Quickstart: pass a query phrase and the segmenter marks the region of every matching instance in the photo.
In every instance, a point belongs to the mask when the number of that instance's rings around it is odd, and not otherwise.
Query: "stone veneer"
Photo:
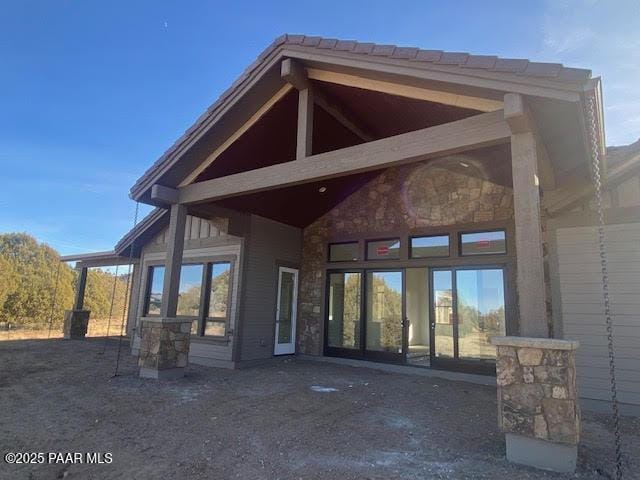
[[[180,377],[188,363],[188,357],[190,342],[191,320],[186,321],[180,319],[142,318],[140,325],[140,335],[141,339],[140,346],[138,364],[140,368],[140,377],[159,378]]]
[[[64,315],[63,332],[64,339],[84,339],[87,332],[90,315],[90,311],[86,310],[66,310]]]
[[[577,398],[575,356],[578,342],[552,339],[513,337],[493,337],[492,342],[497,348],[498,422],[501,429],[504,433],[575,447],[580,439],[580,411]],[[532,465],[537,466],[529,462],[518,462]]]
[[[319,356],[322,350],[322,320],[321,315],[323,270],[327,257],[327,242],[335,238],[346,239],[369,233],[377,235],[396,234],[421,228],[480,222],[508,220],[513,218],[513,189],[443,167],[452,166],[459,168],[460,161],[473,165],[473,156],[456,155],[434,161],[422,162],[388,169],[354,193],[326,214],[304,229],[300,289],[300,313],[298,323],[298,352]]]

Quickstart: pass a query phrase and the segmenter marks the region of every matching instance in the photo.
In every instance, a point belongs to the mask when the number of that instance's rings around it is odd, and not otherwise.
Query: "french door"
[[[276,319],[274,350],[274,355],[278,355],[291,354],[295,353],[296,325],[297,311],[298,270],[279,266]]]
[[[502,266],[387,269],[355,269],[351,271],[329,271],[327,275],[327,290],[325,344],[325,355],[359,358],[489,373],[494,370],[495,348],[489,343],[490,336],[505,335],[505,271]]]
[[[325,333],[325,353],[329,355],[373,359],[399,363],[403,362],[405,338],[404,325],[405,312],[404,301],[404,270],[371,269],[350,271],[329,272],[327,280],[327,319]]]
[[[437,367],[456,368],[481,371],[494,369],[495,349],[490,343],[490,337],[506,335],[505,306],[505,276],[503,267],[459,267],[431,269],[430,293],[431,365]]]

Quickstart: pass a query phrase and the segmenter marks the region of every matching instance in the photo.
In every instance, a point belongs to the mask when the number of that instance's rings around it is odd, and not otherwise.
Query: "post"
[[[312,155],[313,118],[314,112],[314,94],[310,85],[308,87],[299,91],[297,133],[297,140],[296,159],[301,159]]]
[[[572,472],[576,469],[577,447],[580,436],[580,412],[577,396],[575,354],[579,342],[553,339],[515,337],[493,337],[491,341],[497,350],[498,423],[506,438],[506,456],[509,461],[548,470],[563,472]]]
[[[81,267],[80,269],[76,291],[73,309],[76,310],[82,310],[83,308],[86,287],[88,268],[86,267]]]
[[[538,149],[537,140],[522,96],[515,94],[506,94],[504,116],[511,129],[511,152],[513,184],[517,270],[517,286],[519,305],[519,315],[520,335],[530,337],[548,337],[549,333],[547,324],[542,237],[542,231],[537,153]]]
[[[84,339],[87,331],[90,312],[83,309],[86,286],[88,270],[86,266],[80,266],[78,281],[76,288],[73,310],[66,310],[64,315],[63,332],[64,339]]]
[[[180,276],[183,254],[186,219],[187,214],[185,205],[175,204],[170,207],[170,218],[167,247],[161,310],[161,317],[166,318],[176,318]]]
[[[180,273],[182,262],[187,211],[185,205],[173,204],[170,208],[170,219],[162,300],[159,317],[146,317],[141,319],[140,326],[140,349],[138,362],[141,377],[160,379],[172,379],[184,376],[184,370],[187,365],[190,342],[191,320],[187,320],[176,318],[178,300]]]

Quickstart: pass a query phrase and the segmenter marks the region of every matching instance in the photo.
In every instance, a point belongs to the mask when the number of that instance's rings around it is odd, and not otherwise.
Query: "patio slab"
[[[264,366],[233,371],[190,365],[183,379],[162,381],[138,378],[135,360],[124,346],[119,377],[112,378],[117,344],[110,342],[104,356],[100,339],[84,341],[38,340],[0,342],[1,452],[110,452],[114,460],[109,464],[1,465],[1,478],[156,478],[327,479],[452,478],[459,479],[610,478],[613,458],[611,424],[607,415],[584,413],[577,475],[562,475],[509,464],[505,459],[504,435],[497,428],[496,393],[492,386],[290,358],[275,360]],[[625,452],[640,452],[640,419],[623,418]],[[634,454],[627,465],[632,475],[640,470],[640,461]]]

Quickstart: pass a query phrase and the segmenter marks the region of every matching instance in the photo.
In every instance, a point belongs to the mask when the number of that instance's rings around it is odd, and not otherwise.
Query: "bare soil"
[[[575,475],[560,475],[509,464],[504,457],[504,436],[497,430],[495,388],[296,359],[279,359],[251,369],[231,371],[191,365],[184,380],[160,381],[138,379],[135,361],[124,344],[119,376],[113,378],[117,342],[110,341],[104,356],[102,340],[69,341],[57,340],[0,341],[0,452],[109,452],[114,456],[111,464],[8,465],[0,459],[0,478],[15,479],[161,479],[419,479],[590,479],[613,478],[613,438],[609,416],[589,413],[583,415],[583,439],[579,454],[579,469]],[[626,478],[640,478],[640,419],[625,418],[622,423],[625,445]]]

